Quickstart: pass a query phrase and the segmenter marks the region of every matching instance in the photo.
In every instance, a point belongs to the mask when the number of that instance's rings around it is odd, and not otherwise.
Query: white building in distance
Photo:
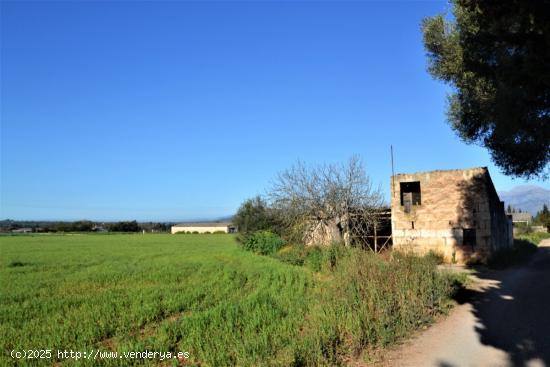
[[[237,228],[230,223],[210,222],[203,222],[201,223],[183,223],[177,224],[171,227],[171,233],[174,234],[179,232],[194,233],[212,233],[216,232],[233,233],[237,232]]]

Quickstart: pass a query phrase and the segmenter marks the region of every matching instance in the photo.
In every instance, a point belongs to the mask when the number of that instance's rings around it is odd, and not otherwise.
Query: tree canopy
[[[535,217],[535,222],[550,229],[550,211],[548,208],[547,204],[544,204],[542,210],[539,211]]]
[[[374,188],[358,156],[354,156],[346,163],[342,164],[322,165],[310,167],[300,162],[288,169],[279,173],[270,190],[268,195],[275,213],[279,216],[281,224],[285,229],[289,238],[296,240],[304,240],[304,235],[311,235],[312,224],[319,223],[331,223],[337,226],[344,236],[346,245],[350,244],[351,237],[369,230],[369,226],[376,222],[377,214],[383,203],[382,194],[378,188]]]
[[[274,222],[274,218],[270,208],[264,199],[260,195],[243,202],[232,219],[232,223],[238,227],[239,235],[236,239],[243,241],[247,237],[257,231],[268,230],[273,230],[277,227]]]
[[[372,187],[371,181],[365,170],[359,157],[355,156],[345,163],[308,166],[299,161],[290,168],[279,173],[273,181],[265,198],[258,196],[243,202],[231,222],[238,227],[239,233],[237,240],[254,248],[261,243],[272,249],[280,245],[267,231],[280,236],[285,240],[293,243],[326,244],[332,242],[342,242],[347,245],[354,245],[364,240],[374,224],[378,222],[378,215],[384,203],[380,189]]]
[[[110,224],[109,229],[110,231],[117,232],[138,232],[140,229],[138,224],[135,220],[133,221],[123,221]]]
[[[465,142],[478,144],[488,149],[495,164],[502,168],[505,174],[522,177],[547,176],[550,157],[550,0],[528,1],[523,0],[493,1],[451,0],[454,18],[449,21],[443,14],[424,19],[422,26],[425,47],[428,53],[428,70],[434,77],[450,84],[455,89],[449,97],[448,120],[454,130]]]

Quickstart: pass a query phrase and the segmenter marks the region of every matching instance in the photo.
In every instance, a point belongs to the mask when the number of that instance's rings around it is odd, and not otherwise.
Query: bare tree
[[[377,220],[377,212],[383,203],[380,189],[373,189],[372,184],[364,169],[360,157],[354,156],[346,164],[332,165],[322,165],[310,168],[300,161],[292,167],[280,173],[275,180],[268,194],[273,209],[278,213],[288,232],[296,240],[302,240],[307,244],[318,244],[343,240],[347,247],[367,236]]]

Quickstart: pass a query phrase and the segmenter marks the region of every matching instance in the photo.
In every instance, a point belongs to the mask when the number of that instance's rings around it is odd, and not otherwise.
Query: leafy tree
[[[157,232],[165,232],[169,230],[169,226],[165,223],[155,222],[145,222],[139,224],[139,228],[140,230],[144,230],[147,232],[152,232],[150,231]]]
[[[117,232],[138,232],[140,229],[138,224],[135,220],[133,221],[123,221],[111,224],[109,227],[110,231]]]
[[[83,221],[78,221],[73,223],[73,231],[82,232],[87,232],[92,231],[94,224],[93,222],[85,220],[81,220]]]
[[[80,220],[82,221],[70,222],[59,222],[54,224],[52,229],[53,231],[72,232],[87,232],[91,231],[95,223],[87,220]]]
[[[232,224],[238,227],[239,235],[237,239],[242,241],[244,238],[257,231],[268,230],[276,230],[276,225],[275,220],[269,207],[265,200],[259,196],[249,199],[242,203],[237,212],[232,219]]]
[[[535,222],[546,227],[550,229],[550,212],[548,208],[547,204],[544,204],[542,210],[538,212],[534,219]]]
[[[494,161],[506,174],[527,177],[548,175],[547,169],[550,157],[550,0],[533,1],[517,0],[500,1],[451,0],[454,17],[451,21],[440,15],[424,19],[422,26],[425,47],[428,53],[429,71],[435,78],[445,81],[455,88],[449,99],[448,120],[455,131],[465,142],[480,144],[488,149]]]

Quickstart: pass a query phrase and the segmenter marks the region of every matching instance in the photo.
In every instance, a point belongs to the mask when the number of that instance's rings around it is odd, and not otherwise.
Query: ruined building
[[[500,201],[486,167],[461,170],[445,170],[408,174],[399,174],[392,177],[391,188],[392,197],[391,204],[391,218],[393,249],[425,255],[431,250],[444,256],[445,261],[463,263],[471,259],[484,260],[495,251],[512,245],[512,221],[505,213],[503,202]]]

